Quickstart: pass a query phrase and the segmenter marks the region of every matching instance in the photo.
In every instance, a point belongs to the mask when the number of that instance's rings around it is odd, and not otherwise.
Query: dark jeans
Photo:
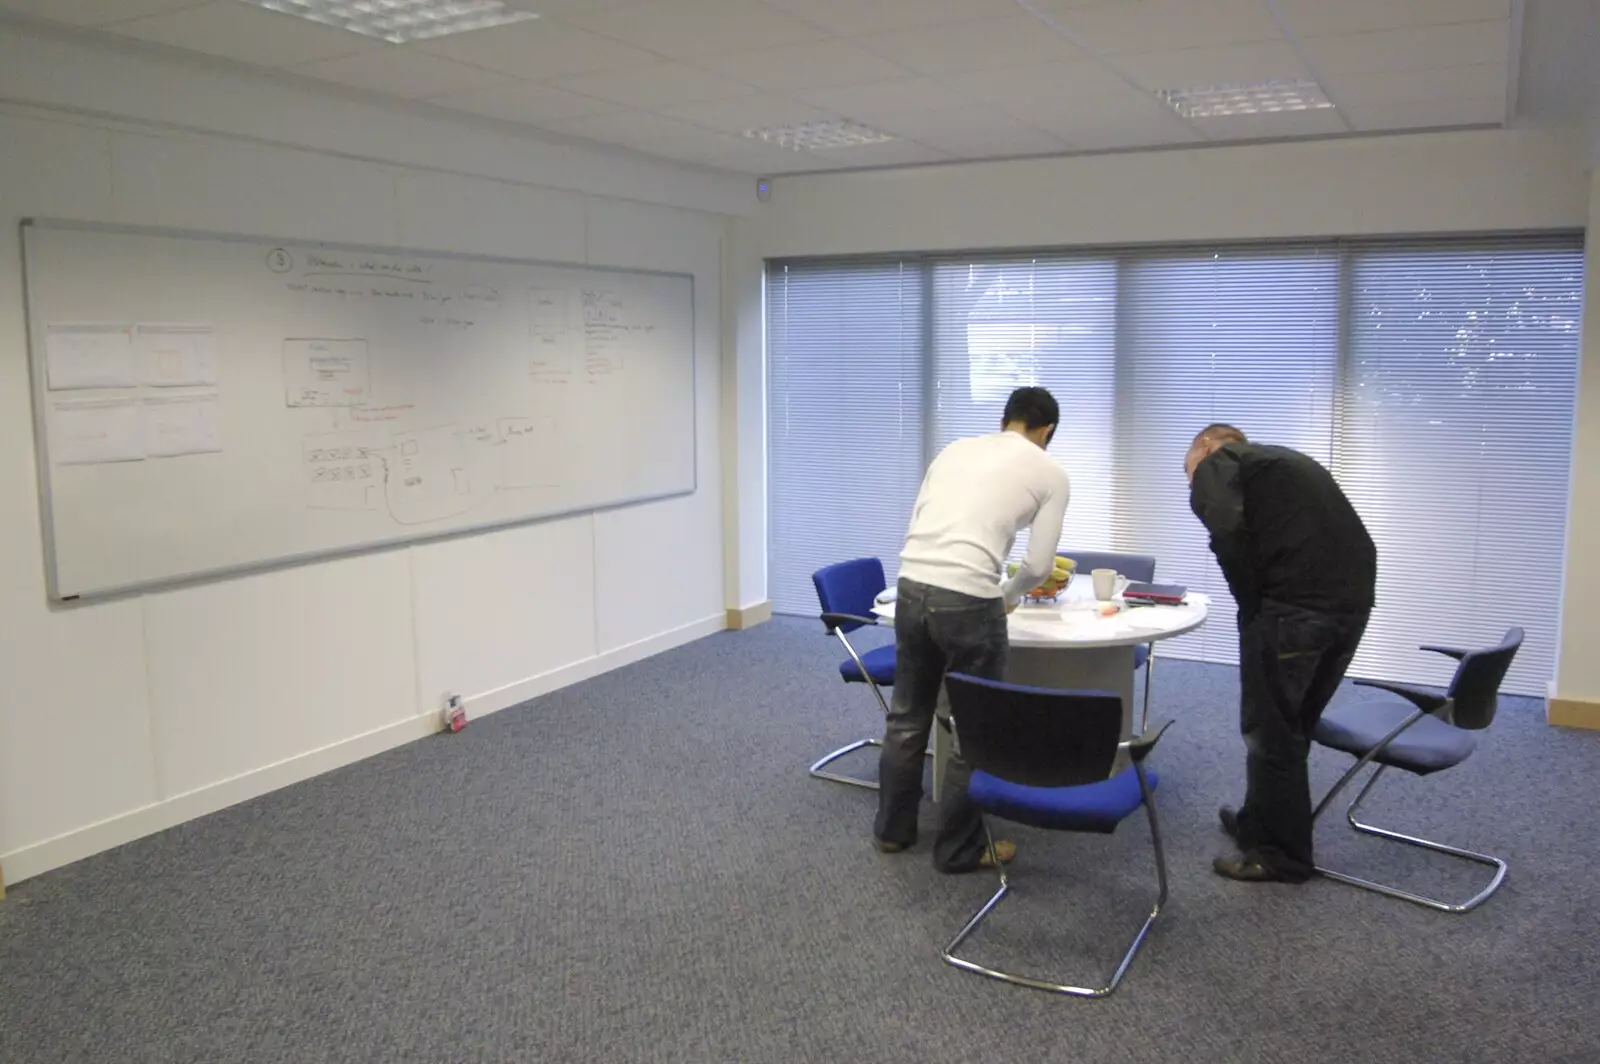
[[[1247,793],[1239,814],[1240,850],[1256,855],[1263,863],[1294,876],[1310,876],[1313,870],[1313,823],[1307,764],[1311,735],[1349,667],[1369,620],[1369,612],[1333,614],[1315,611],[1268,600],[1252,617],[1240,621],[1241,728],[1247,751]]]
[[[896,656],[893,695],[880,758],[879,809],[874,827],[879,840],[908,846],[915,842],[926,749],[946,672],[957,672],[988,679],[1003,679],[1008,645],[1007,614],[1002,600],[979,598],[903,579],[898,584],[895,612]],[[957,757],[951,759],[944,774],[939,804],[939,825],[933,851],[933,863],[940,872],[964,872],[977,867],[985,848],[982,816],[966,795],[971,769]]]

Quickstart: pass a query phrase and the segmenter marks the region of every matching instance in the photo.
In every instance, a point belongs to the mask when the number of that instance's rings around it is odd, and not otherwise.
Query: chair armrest
[[[1145,760],[1174,721],[1169,720],[1153,733],[1146,733],[1138,738],[1124,741],[1117,745],[1127,751],[1132,761],[1139,762]]]
[[[1440,691],[1423,687],[1377,680],[1358,679],[1353,682],[1358,686],[1372,687],[1397,694],[1425,712],[1433,714],[1450,703],[1449,697]]]
[[[1459,661],[1469,652],[1462,649],[1441,646],[1427,645],[1423,645],[1418,648],[1424,651],[1437,653],[1445,655]]]
[[[874,626],[879,623],[876,618],[844,613],[823,613],[820,618],[829,632],[849,624],[869,626]]]

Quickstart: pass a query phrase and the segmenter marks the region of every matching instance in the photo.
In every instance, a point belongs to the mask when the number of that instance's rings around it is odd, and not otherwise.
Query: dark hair
[[[1212,423],[1197,433],[1196,439],[1213,439],[1223,444],[1248,442],[1246,434],[1235,426],[1225,423]]]
[[[1058,425],[1060,415],[1058,403],[1047,389],[1030,386],[1016,389],[1007,400],[1002,421],[1002,427],[1019,422],[1029,430]]]

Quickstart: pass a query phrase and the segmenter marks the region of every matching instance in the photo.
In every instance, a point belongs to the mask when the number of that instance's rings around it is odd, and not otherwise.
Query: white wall
[[[1570,503],[1566,571],[1567,594],[1564,610],[1558,671],[1553,694],[1562,699],[1600,701],[1600,657],[1595,651],[1600,644],[1600,605],[1596,602],[1600,588],[1600,557],[1593,547],[1600,538],[1600,164],[1590,176],[1588,239],[1586,247],[1586,290],[1583,339],[1584,353],[1580,379]]]
[[[757,279],[729,286],[740,321],[759,321],[761,261],[770,257],[919,250],[1062,246],[1125,243],[1584,227],[1589,215],[1584,142],[1568,131],[1482,131],[1107,155],[778,178],[770,202],[734,222],[733,258],[741,275]],[[741,545],[764,539],[765,500],[742,491],[737,500]],[[741,329],[736,339],[739,373],[756,373],[764,360],[758,331]],[[751,447],[765,426],[759,404],[741,403],[736,437]],[[1585,610],[1596,594],[1572,594],[1569,610]],[[765,599],[765,572],[760,586],[740,589],[747,599]]]
[[[776,179],[772,199],[742,223],[758,256],[803,255],[905,250],[958,249],[1570,227],[1584,224],[1587,197],[1582,146],[1567,131],[1486,131],[1414,136],[1390,136],[1237,147],[1120,154]]]
[[[8,690],[0,711],[0,859],[10,882],[430,732],[443,691],[460,691],[480,714],[724,627],[721,359],[724,215],[636,201],[649,194],[714,207],[731,186],[714,176],[557,146],[548,160],[535,142],[461,131],[372,104],[333,100],[321,125],[310,92],[43,38],[36,52],[0,26],[0,95],[44,100],[45,108],[0,102],[0,510],[0,672]],[[698,493],[685,497],[92,605],[50,609],[45,600],[16,221],[29,215],[322,239],[693,272],[697,291]],[[281,125],[273,136],[392,152],[404,165],[144,122],[168,108],[205,108],[204,121],[242,133],[267,120]],[[521,167],[536,177],[622,192],[630,201],[508,179]],[[494,181],[455,172],[468,164],[493,173]],[[374,129],[405,132],[387,145],[372,138]],[[637,597],[639,574],[650,573],[650,595]]]

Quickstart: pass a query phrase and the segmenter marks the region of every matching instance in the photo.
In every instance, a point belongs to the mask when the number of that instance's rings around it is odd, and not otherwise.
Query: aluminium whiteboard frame
[[[28,346],[45,581],[48,599],[55,604],[112,599],[152,591],[170,589],[423,543],[440,541],[584,514],[595,514],[649,502],[688,496],[698,493],[698,311],[695,275],[689,272],[598,265],[560,260],[534,259],[246,234],[31,217],[22,219],[18,225],[22,258],[24,323]],[[619,275],[681,278],[689,281],[690,305],[691,485],[688,489],[625,497],[595,506],[562,509],[431,532],[404,533],[348,546],[283,555],[264,560],[210,568],[180,575],[61,593],[56,548],[47,417],[49,389],[45,324],[33,310],[34,262],[28,234],[36,230],[60,230],[235,243],[276,244],[315,249],[395,256],[420,256],[453,261],[570,269]]]

